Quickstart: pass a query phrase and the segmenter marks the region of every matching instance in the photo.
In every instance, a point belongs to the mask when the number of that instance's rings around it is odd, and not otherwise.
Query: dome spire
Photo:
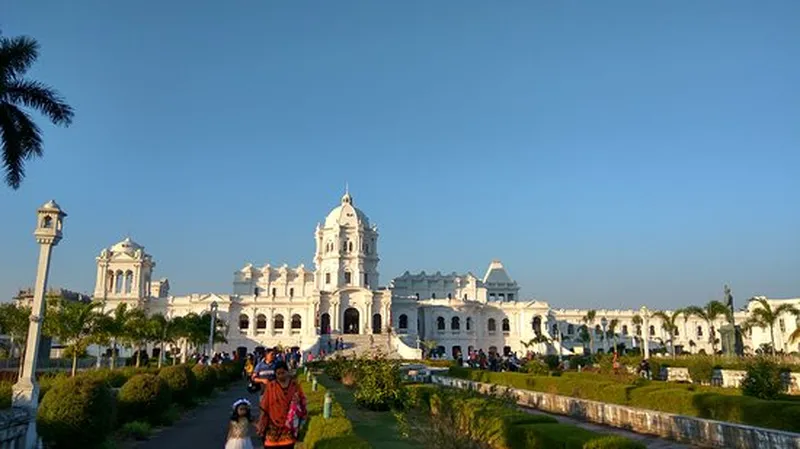
[[[346,181],[345,189],[345,193],[342,198],[341,200],[342,204],[352,204],[352,197],[349,192],[349,185]]]

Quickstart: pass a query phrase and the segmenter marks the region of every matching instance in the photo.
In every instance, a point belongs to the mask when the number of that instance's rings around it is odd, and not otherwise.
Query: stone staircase
[[[387,334],[344,334],[340,335],[332,335],[323,337],[320,347],[328,351],[327,341],[331,340],[331,347],[334,347],[334,343],[337,337],[341,337],[344,343],[344,349],[328,353],[332,356],[336,354],[350,357],[354,355],[359,356],[373,354],[380,352],[390,357],[397,357],[400,355],[392,347],[389,342]],[[370,341],[370,337],[374,337],[371,345]]]

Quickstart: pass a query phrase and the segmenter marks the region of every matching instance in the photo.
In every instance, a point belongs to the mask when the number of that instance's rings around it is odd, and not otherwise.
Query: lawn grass
[[[347,417],[352,423],[354,432],[374,447],[384,449],[423,449],[423,445],[402,437],[396,417],[392,412],[376,412],[360,408],[356,403],[352,391],[324,375],[318,375],[318,381],[331,392],[335,399],[344,409]]]

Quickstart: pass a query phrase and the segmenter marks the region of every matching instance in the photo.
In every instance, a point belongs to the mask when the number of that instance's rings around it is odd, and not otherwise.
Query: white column
[[[644,359],[650,359],[649,344],[649,340],[650,336],[649,331],[649,318],[643,317],[644,324],[643,325],[643,355]]]
[[[250,324],[247,331],[247,335],[253,338],[256,334],[257,316],[257,308],[253,307],[249,316],[250,320]]]

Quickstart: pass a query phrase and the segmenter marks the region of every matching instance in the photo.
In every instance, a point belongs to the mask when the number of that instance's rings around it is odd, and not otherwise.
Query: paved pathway
[[[251,401],[256,409],[254,418],[257,418],[257,411],[258,395],[247,393],[245,382],[234,382],[228,390],[219,392],[209,400],[207,404],[200,405],[186,414],[172,426],[158,430],[149,440],[132,444],[130,447],[137,449],[163,449],[180,448],[203,449],[224,449],[231,410],[231,406],[236,399],[245,398]],[[255,448],[262,447],[255,438],[253,442]]]
[[[571,424],[584,429],[600,433],[617,435],[641,442],[649,449],[697,449],[701,447],[694,446],[660,438],[655,436],[641,434],[614,427],[584,422],[567,416],[552,414],[524,407],[520,407],[521,410],[527,413],[545,415],[550,416],[558,420],[560,423]]]

